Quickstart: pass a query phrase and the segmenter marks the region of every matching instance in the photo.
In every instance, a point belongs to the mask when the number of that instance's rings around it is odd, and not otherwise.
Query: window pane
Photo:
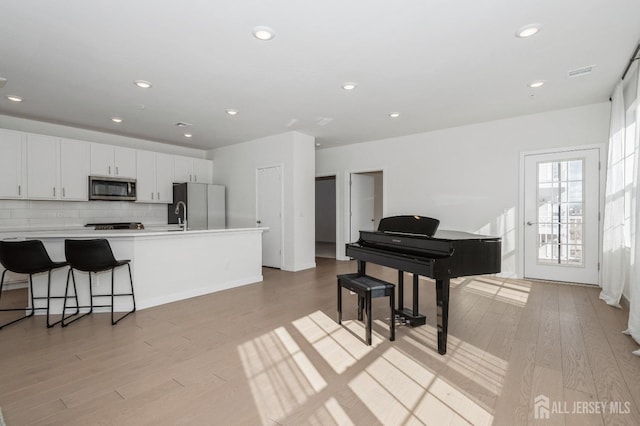
[[[538,262],[546,264],[559,264],[582,265],[582,240],[584,227],[583,220],[583,174],[584,160],[572,160],[569,161],[538,163],[538,185],[537,194],[538,204],[537,213],[539,250],[538,251]]]

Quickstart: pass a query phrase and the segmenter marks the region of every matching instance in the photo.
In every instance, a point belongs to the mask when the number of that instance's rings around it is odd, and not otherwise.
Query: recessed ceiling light
[[[545,83],[545,81],[543,80],[538,80],[530,83],[527,85],[531,88],[538,88],[542,87]]]
[[[187,138],[191,138],[193,135],[189,133],[185,133],[184,136]]]
[[[258,26],[254,28],[252,32],[254,36],[258,39],[263,41],[267,41],[272,39],[276,36],[274,32],[271,28],[263,26]]]
[[[315,146],[317,147],[320,147],[321,145],[321,144],[317,142],[316,144],[315,142]]]
[[[115,123],[122,123],[123,121],[123,119],[119,117],[112,117],[111,120],[112,121]]]
[[[152,87],[152,83],[142,80],[137,80],[133,82],[137,87],[144,88],[150,88]]]
[[[229,116],[230,115],[234,116],[238,114],[238,111],[234,109],[227,109],[226,112]]]
[[[8,94],[7,99],[13,102],[22,102],[23,100],[23,98],[18,96],[10,95],[9,96]]]
[[[357,86],[357,84],[353,82],[346,82],[342,84],[342,88],[345,90],[352,90],[356,88]]]
[[[531,24],[525,26],[521,28],[515,33],[516,37],[523,38],[531,37],[532,36],[536,34],[541,29],[541,25],[539,24]]]
[[[400,114],[399,112],[393,112],[389,114],[389,117],[392,118],[397,118],[401,115]]]

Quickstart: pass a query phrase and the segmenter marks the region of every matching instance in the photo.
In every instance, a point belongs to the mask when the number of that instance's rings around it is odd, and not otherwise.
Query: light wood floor
[[[318,268],[295,273],[264,269],[265,282],[136,312],[112,328],[106,314],[96,314],[64,328],[45,329],[43,317],[29,319],[0,331],[0,405],[8,426],[24,425],[157,424],[203,425],[402,424],[534,424],[534,397],[547,395],[552,412],[548,420],[539,420],[538,424],[597,425],[640,425],[640,360],[630,353],[638,347],[620,331],[626,328],[627,312],[612,308],[599,301],[597,288],[481,277],[458,280],[452,285],[448,355],[440,356],[436,351],[434,286],[428,279],[421,283],[421,311],[427,315],[428,325],[414,328],[398,326],[395,342],[388,342],[388,307],[386,299],[374,300],[374,346],[363,344],[364,330],[356,318],[355,296],[344,293],[345,327],[335,324],[336,274],[355,271],[355,263],[317,258]],[[369,273],[393,281],[396,273],[370,264]],[[604,414],[573,414],[574,407],[592,412],[597,401],[606,405]],[[610,413],[612,408],[630,413]]]

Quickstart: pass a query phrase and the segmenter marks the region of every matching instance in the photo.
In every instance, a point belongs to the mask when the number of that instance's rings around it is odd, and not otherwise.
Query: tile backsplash
[[[0,200],[0,229],[13,228],[25,229],[32,228],[53,228],[83,226],[88,223],[101,222],[141,222],[145,225],[160,225],[167,224],[167,204],[152,204],[118,201],[94,201],[82,202],[60,201],[12,200]]]

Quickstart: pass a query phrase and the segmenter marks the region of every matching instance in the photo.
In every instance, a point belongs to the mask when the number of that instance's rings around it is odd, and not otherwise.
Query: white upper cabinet
[[[6,130],[0,130],[0,198],[26,198],[26,192],[25,183],[26,181],[26,147],[24,141],[24,134]]]
[[[27,198],[32,199],[47,199],[51,200],[60,198],[59,178],[59,139],[54,137],[34,134],[26,134],[27,146]]]
[[[210,160],[193,158],[193,171],[195,182],[211,184],[213,179],[213,162]]]
[[[174,156],[174,182],[193,182],[193,159],[188,157],[178,156]]]
[[[185,182],[212,183],[213,166],[211,160],[201,159],[179,156],[174,156],[174,163],[175,168],[174,175],[174,182]]]
[[[156,156],[156,189],[160,202],[168,203],[169,204],[173,202],[173,188],[174,166],[173,156],[172,155],[157,153]]]
[[[90,144],[86,142],[66,139],[61,139],[60,144],[60,195],[62,200],[84,201],[88,201],[88,181],[90,161]]]
[[[88,201],[88,179],[90,155],[90,147],[88,142],[56,138],[48,136],[33,134],[26,134],[26,140],[27,162],[26,166],[27,172],[27,198],[32,199],[81,201]]]
[[[137,159],[137,202],[163,203],[172,204],[173,196],[173,156],[170,155],[138,150],[136,155]]]
[[[95,143],[91,143],[91,150],[90,171],[91,175],[120,177],[127,178],[136,178],[136,149],[119,147]]]

